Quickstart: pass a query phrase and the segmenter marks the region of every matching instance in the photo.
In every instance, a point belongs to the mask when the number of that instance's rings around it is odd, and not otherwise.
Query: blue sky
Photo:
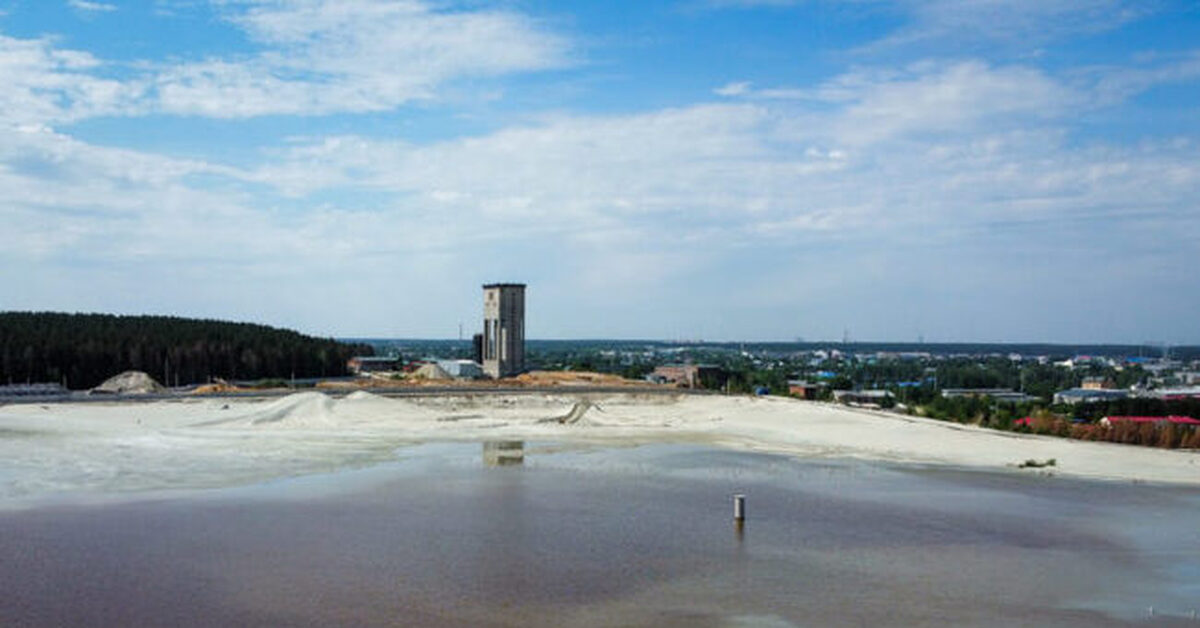
[[[527,282],[530,337],[743,340],[836,339],[882,340],[1200,343],[1200,8],[1193,2],[1160,0],[761,0],[429,2],[414,0],[0,0],[0,309],[156,313],[264,322],[322,335],[450,337],[478,326],[482,282]]]

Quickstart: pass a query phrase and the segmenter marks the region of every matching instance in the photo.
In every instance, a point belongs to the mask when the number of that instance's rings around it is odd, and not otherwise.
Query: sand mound
[[[437,364],[425,364],[412,373],[411,377],[416,379],[437,380],[449,380],[454,378],[451,375]]]
[[[145,394],[165,392],[165,388],[146,373],[139,371],[126,371],[107,380],[89,391],[94,394]]]
[[[329,425],[333,423],[334,401],[324,394],[316,392],[304,392],[290,395],[259,407],[240,417],[252,425],[307,426]]]

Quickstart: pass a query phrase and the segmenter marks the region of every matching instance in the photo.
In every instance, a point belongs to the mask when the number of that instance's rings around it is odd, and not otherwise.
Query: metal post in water
[[[734,514],[734,520],[737,522],[744,522],[745,518],[745,496],[742,494],[736,494],[733,496]]]

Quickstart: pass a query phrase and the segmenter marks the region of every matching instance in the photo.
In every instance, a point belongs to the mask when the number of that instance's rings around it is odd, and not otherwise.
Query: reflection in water
[[[522,465],[524,456],[524,441],[488,441],[483,443],[483,461],[486,466],[499,466]]]

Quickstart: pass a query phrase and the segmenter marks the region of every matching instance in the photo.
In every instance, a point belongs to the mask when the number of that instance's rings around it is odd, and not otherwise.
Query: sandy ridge
[[[0,407],[0,499],[72,491],[112,492],[230,485],[361,465],[394,458],[396,448],[412,443],[453,440],[534,440],[605,444],[684,442],[809,457],[843,457],[1021,473],[1044,473],[1081,478],[1200,485],[1200,452],[1163,450],[1012,433],[881,412],[779,398],[613,394],[587,396],[588,404],[578,405],[580,394],[501,395],[391,399],[361,391],[339,398],[309,391],[267,401],[207,399],[128,404],[11,405]],[[1027,460],[1056,460],[1051,470],[1017,470],[1017,464]]]

